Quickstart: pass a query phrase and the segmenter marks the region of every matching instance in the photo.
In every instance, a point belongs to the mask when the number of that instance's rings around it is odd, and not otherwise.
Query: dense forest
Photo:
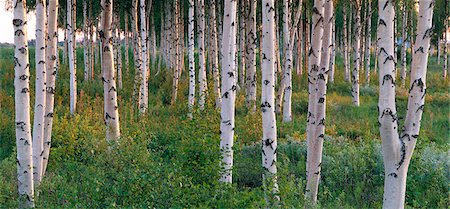
[[[13,13],[14,45],[0,45],[0,208],[298,208],[449,208],[449,180],[450,98],[447,74],[450,39],[450,3],[446,0],[171,0],[164,1],[140,0],[123,1],[104,0],[6,0],[6,10]],[[35,39],[27,39],[27,17],[36,15]]]

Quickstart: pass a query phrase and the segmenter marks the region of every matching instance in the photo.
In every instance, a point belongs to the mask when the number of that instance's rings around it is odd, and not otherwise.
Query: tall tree
[[[246,74],[245,61],[246,57],[245,54],[246,32],[246,25],[245,27],[246,21],[246,12],[247,6],[246,4],[247,0],[239,0],[239,52],[239,65],[238,70],[239,68],[238,74],[239,72],[239,86],[240,88],[244,88],[245,82],[245,72]]]
[[[347,6],[345,3],[343,6],[343,47],[344,67],[344,80],[348,82],[349,80],[350,82],[350,72],[349,53],[349,39],[348,35],[350,30],[347,26],[348,25],[347,20]]]
[[[324,0],[314,0],[313,14],[312,19],[312,25],[313,25],[311,37],[311,44],[308,55],[309,57],[308,82],[309,83],[308,88],[309,97],[308,104],[307,131],[307,163],[306,167],[307,183],[305,196],[309,201],[316,202],[320,171],[322,142],[321,140],[316,140],[315,131],[317,112],[316,104],[318,100],[317,97],[317,80],[320,67],[322,42],[324,15]]]
[[[402,36],[401,55],[401,68],[400,75],[401,85],[403,86],[405,85],[406,77],[406,66],[407,62],[406,57],[406,45],[407,29],[406,31],[407,25],[406,27],[407,21],[407,12],[406,1],[402,1],[402,29],[401,27],[402,32]]]
[[[353,25],[354,29],[353,34],[353,68],[351,76],[352,88],[351,92],[352,94],[352,104],[356,106],[360,106],[359,95],[359,72],[361,55],[360,51],[361,45],[361,0],[353,0],[353,5],[355,10],[353,21]]]
[[[372,0],[367,0],[366,3],[367,12],[366,13],[366,24],[365,31],[366,29],[365,44],[365,52],[364,56],[365,62],[365,75],[366,85],[369,85],[370,83],[370,70],[371,72],[370,66],[371,54],[370,56],[371,44],[371,31],[372,11]],[[406,55],[405,58],[406,60]]]
[[[200,111],[204,109],[205,102],[207,90],[206,64],[205,49],[205,11],[204,0],[197,0],[197,31],[198,43],[199,65],[198,79],[199,87],[199,103]]]
[[[216,109],[221,107],[220,79],[218,54],[219,50],[218,51],[217,29],[216,8],[215,9],[216,0],[211,0],[210,3],[210,20],[211,24],[210,28],[211,32],[211,57],[210,61],[212,64],[212,68],[214,84],[214,89]]]
[[[171,43],[171,46],[172,50],[169,49],[169,53],[173,53],[173,57],[170,59],[172,60],[171,64],[174,70],[173,75],[172,96],[171,104],[174,105],[176,101],[177,97],[178,89],[179,75],[180,75],[179,71],[180,71],[178,64],[178,57],[180,53],[180,49],[178,47],[179,38],[178,27],[179,27],[178,20],[178,16],[180,12],[179,9],[179,0],[175,0],[174,3],[174,8],[173,10],[174,14],[172,18],[173,18],[173,25],[172,30],[168,32],[173,40]]]
[[[113,50],[111,42],[112,38],[112,27],[113,5],[113,0],[101,0],[102,16],[102,27],[99,33],[102,40],[102,68],[103,76],[102,78],[104,86],[104,119],[106,126],[106,140],[111,141],[117,140],[120,136],[119,118],[117,98],[116,83],[116,74],[114,66],[113,55]]]
[[[37,187],[40,183],[42,178],[43,146],[45,111],[46,99],[45,101],[46,79],[46,31],[46,3],[42,0],[39,1],[36,1],[36,49],[35,56],[36,68],[35,103],[34,112],[33,135],[33,144],[32,148],[33,152],[33,171],[34,183]]]
[[[46,73],[46,88],[45,95],[46,99],[44,126],[43,151],[43,155],[42,176],[44,176],[48,162],[49,155],[51,143],[54,108],[55,81],[58,68],[57,62],[58,58],[58,47],[57,43],[58,39],[57,24],[58,10],[59,6],[58,4],[58,0],[49,0],[48,7],[48,41],[46,53],[47,60]]]
[[[256,24],[257,0],[248,0],[248,14],[246,26],[247,28],[246,33],[247,31],[246,58],[246,70],[247,68],[246,77],[246,103],[247,107],[253,112],[257,111],[256,110],[256,98],[257,84],[256,75],[257,77],[256,68],[256,45],[257,43]]]
[[[30,111],[29,78],[30,78],[28,56],[27,31],[26,0],[14,0],[13,4],[14,6],[13,10],[14,42],[15,47],[14,54],[14,65],[15,77],[14,81],[15,97],[15,115],[16,135],[17,157],[17,175],[19,199],[19,208],[29,208],[34,207],[34,193],[33,176],[32,143],[30,117]]]
[[[195,68],[194,47],[195,43],[194,30],[194,20],[195,22],[194,15],[194,0],[189,0],[188,17],[188,43],[189,65],[189,94],[188,101],[189,115],[188,113],[189,118],[192,118],[192,114],[193,108],[195,101],[195,82],[196,84],[195,75]]]
[[[280,200],[277,179],[277,168],[276,164],[277,160],[276,152],[277,148],[277,138],[276,117],[274,109],[275,101],[275,61],[276,57],[275,50],[275,43],[276,39],[275,28],[275,9],[274,0],[263,0],[262,3],[262,81],[261,107],[263,128],[262,149],[262,166],[264,170],[263,175],[263,181],[265,189],[266,202],[269,207],[277,207]]]
[[[221,87],[222,96],[220,134],[221,141],[220,142],[220,149],[222,156],[220,178],[219,182],[232,183],[233,152],[235,117],[236,82],[236,34],[237,26],[236,22],[237,2],[236,0],[225,0],[224,5],[223,27],[222,46],[222,51],[223,55],[222,60],[222,89]]]
[[[139,111],[141,114],[146,112],[146,111],[148,107],[148,94],[147,81],[148,61],[147,35],[146,24],[146,14],[145,5],[146,1],[144,0],[140,0],[140,24],[141,46],[141,54],[142,58],[141,73],[140,87],[139,106]]]
[[[378,22],[379,68],[380,69],[379,78],[380,93],[378,102],[379,114],[380,133],[382,141],[382,146],[385,175],[383,208],[404,208],[407,172],[411,157],[419,135],[420,126],[424,105],[426,89],[426,76],[428,57],[431,35],[433,34],[432,21],[432,16],[434,4],[434,0],[420,0],[416,40],[413,52],[413,59],[407,109],[404,125],[399,134],[395,97],[395,76],[394,41],[394,32],[393,25],[395,12],[393,1],[385,0],[380,0],[378,4],[379,18]]]
[[[68,47],[69,66],[70,72],[70,112],[72,115],[76,112],[77,94],[77,89],[76,66],[76,39],[75,41],[76,33],[76,0],[67,0],[67,25]]]

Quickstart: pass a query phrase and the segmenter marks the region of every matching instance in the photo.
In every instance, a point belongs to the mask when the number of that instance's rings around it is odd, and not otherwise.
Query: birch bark
[[[194,15],[194,0],[189,0],[188,17],[188,34],[189,66],[189,89],[188,106],[189,110],[188,117],[192,118],[193,107],[195,102],[195,82],[196,84],[195,75],[195,71],[194,44],[195,46],[194,27],[195,22]]]

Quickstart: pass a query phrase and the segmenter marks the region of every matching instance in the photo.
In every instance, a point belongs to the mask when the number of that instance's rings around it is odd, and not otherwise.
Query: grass
[[[103,85],[98,77],[100,70],[96,65],[96,81],[83,81],[83,52],[78,49],[78,85],[79,93],[77,114],[73,117],[69,115],[69,73],[66,65],[62,64],[57,79],[52,150],[47,174],[38,190],[36,201],[37,208],[213,208],[264,208],[263,192],[261,186],[261,170],[260,141],[262,136],[260,111],[250,115],[245,107],[244,93],[240,92],[237,97],[236,120],[234,183],[230,186],[217,183],[219,164],[219,129],[220,113],[214,107],[213,92],[209,93],[206,111],[195,110],[193,120],[187,120],[187,97],[188,93],[187,70],[183,71],[177,105],[170,106],[171,87],[172,83],[169,70],[163,68],[158,76],[149,76],[149,108],[147,114],[138,118],[135,103],[132,98],[134,70],[124,76],[124,89],[118,90],[121,132],[122,136],[119,144],[108,144],[105,140],[105,128],[103,122]],[[322,176],[319,188],[319,208],[380,208],[382,204],[383,186],[383,168],[380,137],[377,123],[378,77],[373,72],[370,85],[361,88],[361,107],[351,106],[350,84],[343,81],[343,70],[342,61],[338,56],[335,83],[329,85],[327,101],[327,121]],[[446,208],[450,200],[448,187],[449,177],[449,104],[448,81],[443,81],[435,58],[430,58],[428,72],[428,86],[420,136],[411,163],[408,177],[406,203],[410,208]],[[294,76],[293,95],[293,122],[285,124],[279,115],[277,125],[279,141],[278,164],[282,206],[288,208],[301,208],[304,204],[306,148],[307,78]],[[0,51],[0,173],[0,208],[17,208],[15,153],[13,66],[13,49],[3,47]],[[397,99],[399,116],[406,115],[407,89],[397,87]],[[34,92],[34,65],[31,61],[31,92]],[[360,83],[365,86],[363,75]],[[152,75],[157,70],[152,66]],[[212,80],[208,84],[212,90]]]

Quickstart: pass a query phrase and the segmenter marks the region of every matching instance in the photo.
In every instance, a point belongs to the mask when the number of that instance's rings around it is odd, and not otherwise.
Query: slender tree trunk
[[[256,20],[257,0],[249,0],[248,5],[249,12],[246,26],[247,28],[247,44],[246,55],[247,53],[246,61],[247,65],[246,67],[247,71],[246,76],[246,85],[247,89],[246,94],[246,104],[248,109],[252,112],[256,112],[256,100],[257,84],[256,75],[257,77],[256,68],[256,46],[257,42],[256,25]]]
[[[131,20],[131,28],[133,36],[133,52],[134,56],[135,74],[135,79],[133,91],[133,98],[137,99],[138,109],[140,106],[140,102],[141,94],[143,94],[143,92],[141,92],[140,84],[142,81],[142,62],[141,49],[140,51],[141,45],[139,33],[138,18],[139,4],[139,0],[133,0],[132,3],[132,7],[133,7],[132,11]]]
[[[103,76],[102,78],[104,86],[104,118],[106,126],[106,140],[111,141],[117,140],[120,136],[119,118],[117,98],[116,83],[116,78],[114,68],[112,43],[106,40],[111,40],[112,34],[112,27],[113,5],[113,0],[101,0],[102,16],[102,27],[100,33],[104,35],[100,37],[102,40],[102,68]]]
[[[54,108],[55,81],[58,68],[57,62],[58,58],[58,47],[57,42],[58,38],[57,25],[58,10],[59,6],[58,4],[58,0],[49,0],[48,9],[48,31],[49,37],[46,54],[47,52],[46,81],[46,92],[45,90],[46,103],[44,117],[44,126],[43,151],[42,175],[40,176],[44,176],[48,162],[49,155],[51,143]]]
[[[14,17],[13,21],[14,31],[14,39],[15,51],[14,58],[15,66],[14,64],[15,77],[14,81],[15,97],[15,122],[16,126],[17,168],[17,174],[19,201],[19,208],[29,208],[34,207],[33,163],[32,142],[30,118],[30,111],[29,78],[30,78],[28,56],[27,31],[26,0],[20,1],[14,0],[13,5],[14,3],[13,13]]]
[[[46,23],[47,25],[46,16],[46,4],[42,1],[36,1],[36,47],[35,58],[36,66],[35,105],[34,110],[33,137],[32,149],[33,153],[33,177],[35,188],[39,185],[42,179],[43,146],[45,111],[46,102],[45,98],[46,82]]]
[[[76,28],[75,16],[76,12],[76,0],[67,0],[67,24],[68,46],[69,65],[70,73],[70,112],[72,115],[76,112],[77,94],[77,90],[76,67],[76,42],[75,38]]]
[[[221,117],[220,130],[221,134],[220,148],[222,156],[220,178],[219,182],[232,183],[233,152],[233,145],[235,121],[235,114],[236,82],[236,78],[237,76],[235,67],[236,67],[236,26],[237,1],[233,0],[225,0],[224,5],[223,27],[222,46],[222,51],[223,55],[222,60],[222,86],[221,90],[222,94]]]
[[[66,64],[67,64],[68,60],[68,44],[69,38],[68,40],[68,35],[67,31],[69,30],[66,30],[68,29],[64,30],[64,42],[63,47],[64,45],[63,52],[63,63]],[[67,18],[63,18],[64,20],[64,27],[66,27],[68,23],[67,20]]]
[[[380,70],[379,81],[380,88],[379,107],[379,113],[380,133],[382,140],[382,146],[385,176],[383,208],[404,208],[407,172],[411,158],[419,133],[424,104],[426,88],[426,76],[428,57],[428,53],[432,31],[432,17],[434,1],[424,0],[419,0],[419,10],[416,41],[413,53],[413,60],[407,110],[406,117],[403,128],[398,133],[398,120],[395,101],[395,62],[393,54],[395,53],[393,48],[394,42],[393,22],[395,10],[391,1],[383,0],[378,3],[379,13],[378,37],[381,39],[378,41],[380,51],[379,53],[380,59],[379,66]]]
[[[116,17],[117,23],[116,31],[117,35],[117,52],[116,50],[117,56],[117,61],[118,67],[117,65],[118,72],[117,70],[118,80],[118,84],[120,89],[122,89],[123,85],[122,70],[123,69],[122,64],[122,51],[121,40],[121,36],[120,21],[121,23],[119,12],[116,13],[117,19]]]
[[[172,99],[171,104],[174,105],[176,101],[177,97],[178,87],[179,73],[179,69],[178,62],[176,61],[179,54],[178,42],[179,37],[178,36],[179,34],[177,33],[179,25],[178,23],[179,7],[179,0],[175,0],[173,20],[173,24],[174,28],[170,33],[174,40],[170,47],[174,50],[168,50],[172,52],[173,52],[172,62],[172,66],[174,69],[173,83],[172,92]]]
[[[367,8],[366,19],[366,24],[365,49],[366,47],[364,56],[365,58],[365,77],[367,87],[369,84],[370,86],[370,73],[371,71],[370,66],[371,56],[370,58],[371,36],[371,27],[372,9],[371,11],[372,4],[372,0],[367,0],[366,4]],[[405,57],[405,63],[406,61],[406,55]],[[406,52],[406,47],[405,49],[405,54]]]
[[[441,35],[439,34],[437,34],[437,64],[440,65],[441,49]]]
[[[194,49],[195,44],[194,29],[194,9],[195,5],[194,4],[194,0],[189,0],[188,21],[188,35],[189,67],[189,90],[188,105],[189,111],[188,116],[192,119],[193,115],[192,117],[193,108],[195,101],[195,82],[196,84],[195,75],[195,62],[194,53],[195,47]]]
[[[275,27],[275,19],[274,0],[262,0],[262,55],[262,84],[261,107],[263,127],[262,150],[262,165],[264,169],[263,176],[263,180],[265,191],[265,197],[268,208],[278,207],[280,200],[277,179],[277,168],[276,163],[277,159],[276,155],[277,145],[277,139],[276,116],[274,110],[274,98],[275,90],[274,86],[275,80],[275,61],[276,57],[274,44],[276,40]]]
[[[309,59],[309,64],[308,81],[309,85],[308,90],[309,96],[307,126],[307,141],[308,145],[307,150],[307,163],[306,167],[307,181],[306,192],[305,194],[306,198],[315,203],[317,200],[317,194],[319,179],[320,169],[322,141],[318,141],[315,135],[315,125],[317,114],[317,109],[315,104],[317,100],[317,81],[321,57],[321,53],[323,30],[323,19],[324,7],[323,9],[324,1],[322,0],[315,0],[314,3],[312,22],[313,27],[311,39],[311,46],[308,53]]]
[[[124,17],[125,25],[125,58],[125,72],[127,76],[129,73],[129,39],[128,22],[128,13],[125,13]]]
[[[449,21],[450,20],[446,19],[444,21],[444,41],[444,48],[443,63],[444,61],[443,70],[443,78],[445,79],[447,78],[448,62],[448,42],[447,31],[449,27]],[[447,5],[448,2],[445,2],[446,8],[448,8]],[[446,17],[448,17],[447,10],[446,11]]]
[[[360,55],[360,51],[361,43],[360,45],[361,31],[361,0],[356,0],[354,5],[355,7],[355,11],[354,15],[355,15],[353,24],[354,28],[353,39],[354,37],[353,50],[354,57],[353,64],[354,62],[352,73],[352,81],[351,79],[352,85],[352,104],[356,106],[360,106],[359,95],[359,71],[361,58]]]
[[[219,61],[218,59],[219,55],[217,35],[216,12],[215,3],[216,5],[216,0],[211,0],[211,6],[210,11],[211,9],[211,15],[210,19],[211,23],[211,29],[210,27],[211,33],[211,57],[210,62],[212,62],[212,70],[213,74],[214,86],[215,100],[216,108],[220,108],[221,106],[221,95],[220,82]]]
[[[198,79],[199,91],[199,106],[200,110],[204,110],[206,96],[207,90],[206,63],[205,52],[205,41],[204,37],[205,33],[205,11],[204,0],[197,0],[197,31],[198,43],[199,65]]]
[[[148,61],[147,42],[146,18],[145,1],[145,0],[140,0],[140,25],[141,45],[142,49],[141,52],[142,57],[141,74],[140,88],[139,105],[139,111],[141,114],[145,113],[148,107],[148,89],[146,84],[147,82]]]
[[[406,76],[406,64],[407,66],[406,59],[406,41],[407,33],[406,35],[407,14],[405,1],[403,1],[402,10],[403,15],[402,16],[402,37],[401,56],[401,70],[400,74],[401,86],[405,86]]]
[[[349,40],[348,36],[349,30],[347,26],[347,5],[344,5],[343,8],[343,32],[344,54],[344,80],[348,82],[350,81],[350,72],[349,53]]]
[[[297,35],[298,39],[297,44],[297,67],[296,72],[299,77],[301,77],[303,73],[303,48],[305,39],[304,37],[303,30],[304,26],[303,21],[299,24]]]
[[[336,20],[334,16],[334,19],[331,24],[332,24],[332,40],[331,42],[332,46],[331,50],[329,68],[329,82],[333,83],[334,82],[335,68],[336,47],[337,44],[336,39],[336,33],[335,26]],[[369,53],[370,51],[370,46],[369,48]],[[367,49],[366,52],[367,54]],[[369,58],[370,60],[370,57]]]
[[[83,0],[83,35],[84,33],[83,42],[84,61],[84,79],[85,81],[89,80],[89,65],[90,67],[88,56],[89,58],[88,52],[89,48],[88,47],[88,31],[87,8],[87,0]]]
[[[238,74],[239,72],[239,86],[244,89],[245,83],[245,75],[246,71],[245,64],[245,53],[246,33],[246,25],[245,27],[246,22],[245,11],[247,7],[246,3],[246,0],[240,0],[239,3],[240,7],[239,8],[239,31],[240,29],[239,36],[239,59],[240,57],[239,65],[238,70],[239,68]]]
[[[95,52],[94,47],[96,48],[94,44],[94,30],[92,14],[92,1],[89,1],[89,15],[88,13],[89,19],[89,32],[90,37],[89,46],[90,52],[89,56],[90,62],[90,79],[94,80],[94,66],[95,58],[94,56]]]

